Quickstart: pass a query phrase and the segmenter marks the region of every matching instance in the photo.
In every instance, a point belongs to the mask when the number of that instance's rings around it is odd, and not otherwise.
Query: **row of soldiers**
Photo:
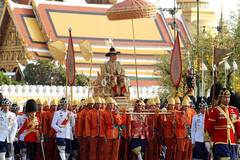
[[[220,95],[220,100],[219,105],[206,110],[207,105],[203,100],[200,104],[200,114],[196,113],[189,97],[185,96],[181,102],[179,97],[169,97],[167,100],[167,106],[160,110],[160,100],[157,98],[148,100],[146,104],[141,100],[135,100],[133,107],[133,112],[123,107],[118,109],[116,101],[112,98],[91,97],[82,101],[81,107],[75,105],[69,106],[68,101],[63,97],[58,105],[54,99],[49,106],[38,100],[28,100],[23,113],[17,113],[17,109],[11,108],[11,102],[7,99],[3,99],[1,104],[0,119],[0,159],[13,159],[13,141],[20,149],[20,153],[21,159],[47,159],[51,160],[60,159],[64,160],[68,159],[97,160],[137,159],[154,160],[164,159],[169,160],[189,160],[193,158],[200,159],[209,159],[211,151],[216,159],[225,158],[237,160],[237,147],[236,143],[239,142],[240,132],[240,125],[238,110],[234,107],[228,105],[230,93],[225,90]],[[206,132],[210,136],[213,143],[206,139]]]

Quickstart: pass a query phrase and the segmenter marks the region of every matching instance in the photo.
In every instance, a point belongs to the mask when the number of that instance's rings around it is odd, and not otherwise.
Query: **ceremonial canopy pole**
[[[133,42],[133,46],[135,58],[135,68],[136,76],[137,92],[137,96],[139,99],[139,85],[138,80],[137,61],[136,49],[135,38],[134,21],[133,19],[143,18],[147,18],[152,17],[156,15],[156,7],[152,4],[151,3],[144,0],[125,0],[123,1],[118,3],[114,5],[109,9],[107,11],[107,13],[106,13],[109,20],[122,20],[131,19],[132,24]]]
[[[71,31],[73,30],[70,28],[67,30],[69,31],[68,46],[66,62],[66,86],[71,86],[71,104],[73,100],[73,97],[72,86],[75,85],[75,57],[73,45],[72,36]],[[68,98],[67,91],[68,90],[66,87],[66,98]]]

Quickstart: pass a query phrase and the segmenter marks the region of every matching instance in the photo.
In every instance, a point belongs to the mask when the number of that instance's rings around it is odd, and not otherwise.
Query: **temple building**
[[[191,35],[197,32],[197,0],[177,0],[177,6],[180,10],[179,9],[179,14],[183,16],[186,24],[191,34]],[[209,6],[209,0],[199,0],[199,25],[201,30],[206,29],[211,29],[217,25],[217,20],[214,12]]]
[[[102,4],[102,5],[95,4],[79,3],[77,6],[67,2],[46,1],[34,0],[28,3],[19,4],[10,0],[4,5],[0,22],[0,70],[7,72],[17,72],[19,69],[19,64],[26,65],[29,61],[45,59],[48,60],[54,60],[53,56],[48,48],[48,43],[58,40],[63,41],[67,47],[68,39],[68,28],[71,27],[75,53],[76,63],[76,69],[78,73],[89,75],[90,71],[90,61],[85,61],[81,54],[79,47],[79,43],[83,40],[88,40],[92,46],[93,52],[93,67],[92,76],[96,77],[101,65],[108,60],[105,54],[109,50],[109,46],[105,43],[111,38],[115,48],[122,53],[118,55],[118,59],[125,69],[126,75],[130,80],[132,86],[136,85],[134,56],[131,22],[130,20],[114,21],[109,21],[105,13],[111,5]],[[174,38],[171,26],[173,19],[164,17],[163,12],[159,10],[154,18],[146,18],[134,20],[135,28],[135,39],[137,61],[139,82],[139,86],[156,86],[160,84],[158,77],[160,75],[155,75],[156,64],[158,63],[162,55],[170,54],[173,47]],[[179,16],[176,19],[176,24],[179,32],[182,50],[191,43],[191,36],[187,25],[183,17]],[[186,12],[183,12],[184,18],[190,22],[195,20]],[[181,1],[183,6],[184,0]]]

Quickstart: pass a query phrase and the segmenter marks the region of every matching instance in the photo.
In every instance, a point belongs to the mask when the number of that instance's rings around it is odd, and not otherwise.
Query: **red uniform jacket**
[[[22,134],[24,131],[25,135],[24,141],[27,142],[38,142],[40,138],[39,136],[40,124],[40,120],[38,116],[35,116],[33,119],[29,118],[26,119],[23,125],[18,132],[18,135]]]
[[[239,143],[240,133],[240,126],[239,113],[237,108],[230,106],[226,107],[228,106],[221,107],[219,106],[214,108],[210,111],[206,125],[206,129],[211,137],[212,141],[216,143],[217,144],[236,144],[236,140],[235,137],[237,137]],[[218,109],[221,108],[229,118],[231,122],[231,123],[229,122],[222,112]],[[233,128],[232,128],[231,124],[232,123],[233,124]]]

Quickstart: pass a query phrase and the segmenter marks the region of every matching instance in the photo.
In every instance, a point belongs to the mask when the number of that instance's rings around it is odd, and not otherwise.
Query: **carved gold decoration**
[[[20,37],[12,20],[10,20],[6,26],[6,31],[5,29],[4,35],[2,35],[3,38],[1,42],[0,51],[0,68],[2,68],[9,72],[11,72],[15,69],[14,68],[18,67],[17,60],[23,65],[27,63],[27,61],[25,57],[26,52],[24,48],[24,46]]]

